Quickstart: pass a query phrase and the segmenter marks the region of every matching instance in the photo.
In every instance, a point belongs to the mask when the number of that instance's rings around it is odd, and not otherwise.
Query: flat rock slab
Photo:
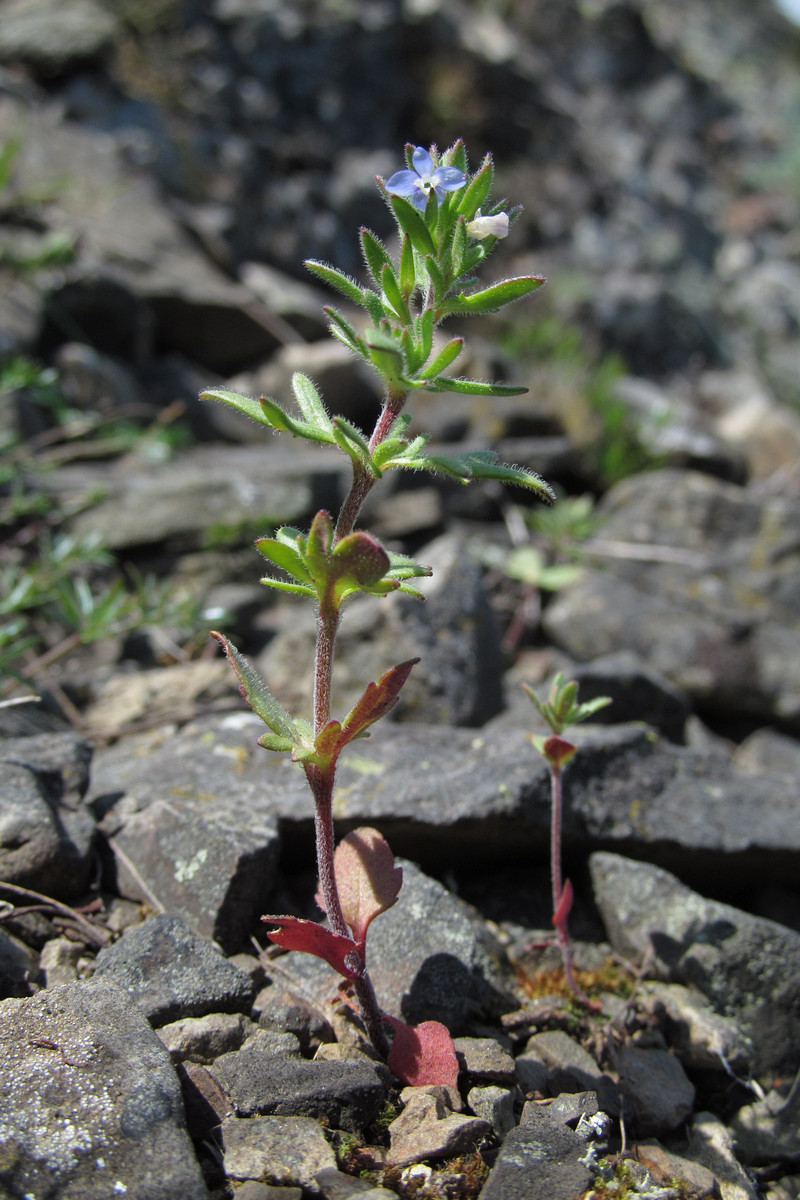
[[[578,1160],[586,1154],[586,1143],[566,1124],[560,1122],[544,1109],[529,1102],[525,1107],[520,1125],[506,1136],[495,1164],[481,1193],[481,1200],[580,1200],[593,1181],[586,1166]]]
[[[127,992],[154,1026],[162,1025],[183,1017],[200,1016],[214,1012],[249,1012],[254,989],[250,979],[241,969],[218,953],[212,945],[195,934],[177,916],[162,914],[142,924],[131,928],[116,942],[102,950],[98,956],[95,978],[112,981]]]
[[[180,1088],[168,1053],[137,1006],[113,982],[93,981],[65,985],[24,1000],[9,999],[0,1004],[0,1091],[4,1097],[0,1115],[0,1195],[38,1200],[105,1200],[118,1194],[131,1200],[205,1200],[208,1194],[186,1130]]]
[[[699,881],[708,870],[740,885],[761,880],[767,867],[772,881],[793,886],[800,843],[800,795],[794,781],[784,776],[755,777],[732,767],[710,752],[673,745],[643,725],[581,726],[578,752],[565,773],[564,846],[579,855],[601,847],[648,858]],[[341,835],[358,824],[378,824],[395,852],[437,869],[471,861],[486,868],[496,862],[541,860],[549,839],[550,797],[546,767],[512,715],[478,731],[433,725],[386,725],[341,755],[333,809]],[[284,838],[297,834],[307,842],[312,832],[313,806],[302,771],[285,756],[264,751],[255,744],[264,727],[252,713],[244,712],[200,720],[176,732],[167,730],[124,740],[96,754],[92,793],[99,808],[111,807],[124,796],[126,813],[177,797],[201,800],[209,814],[218,808],[231,822],[279,818]]]
[[[767,919],[756,917],[730,906],[698,895],[669,873],[654,866],[607,853],[595,853],[590,860],[595,898],[614,948],[627,957],[641,958],[651,945],[659,974],[673,981],[694,986],[724,1015],[735,1018],[754,1047],[753,1073],[772,1071],[796,1071],[800,1050],[800,934]]]

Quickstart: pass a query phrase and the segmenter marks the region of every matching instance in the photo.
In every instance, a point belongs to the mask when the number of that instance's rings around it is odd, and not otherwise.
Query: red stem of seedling
[[[572,890],[569,881],[562,885],[561,854],[562,811],[562,767],[550,761],[549,768],[551,783],[551,880],[553,907],[553,921],[561,954],[566,983],[574,995],[587,1007],[595,1011],[599,1006],[590,999],[578,983],[574,973],[572,941],[568,929],[568,916],[572,898]]]

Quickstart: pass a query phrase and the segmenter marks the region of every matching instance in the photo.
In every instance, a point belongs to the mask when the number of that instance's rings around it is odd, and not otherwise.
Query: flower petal
[[[442,188],[446,191],[455,190],[463,186],[466,182],[466,178],[463,172],[454,167],[440,166],[434,171],[430,181],[437,191]]]
[[[417,190],[417,186],[419,182],[419,177],[417,173],[409,169],[404,169],[394,173],[386,182],[386,189],[389,193],[404,196],[411,197]]]
[[[434,164],[429,152],[422,147],[416,147],[412,155],[412,160],[413,166],[419,176],[425,179],[430,176],[434,168]]]

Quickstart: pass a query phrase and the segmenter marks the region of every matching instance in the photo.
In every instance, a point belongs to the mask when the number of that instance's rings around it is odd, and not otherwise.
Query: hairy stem
[[[335,770],[323,773],[315,765],[306,766],[306,775],[314,797],[316,844],[320,891],[332,931],[347,938],[351,935],[343,915],[334,868],[335,841],[332,812],[332,800]],[[315,655],[313,719],[315,735],[320,733],[330,719],[332,679],[335,641],[339,620],[339,610],[323,598],[319,606]],[[354,982],[354,988],[369,1037],[378,1052],[386,1056],[388,1044],[383,1027],[381,1010],[363,961],[360,975]],[[339,513],[333,540],[335,544],[352,532],[364,501],[376,480],[368,470],[354,463],[352,485]],[[387,435],[403,406],[406,394],[387,394],[370,442],[370,449],[374,449]]]
[[[550,763],[551,793],[551,832],[550,847],[551,869],[551,885],[553,909],[554,914],[558,913],[562,892],[561,853],[562,795],[561,768]]]

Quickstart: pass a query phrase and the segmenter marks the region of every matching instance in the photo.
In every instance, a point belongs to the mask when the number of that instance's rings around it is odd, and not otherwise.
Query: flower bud
[[[509,218],[507,212],[500,212],[492,215],[482,216],[479,208],[474,219],[466,225],[466,231],[474,238],[481,240],[489,236],[493,236],[497,238],[503,238],[508,235],[509,227]]]

